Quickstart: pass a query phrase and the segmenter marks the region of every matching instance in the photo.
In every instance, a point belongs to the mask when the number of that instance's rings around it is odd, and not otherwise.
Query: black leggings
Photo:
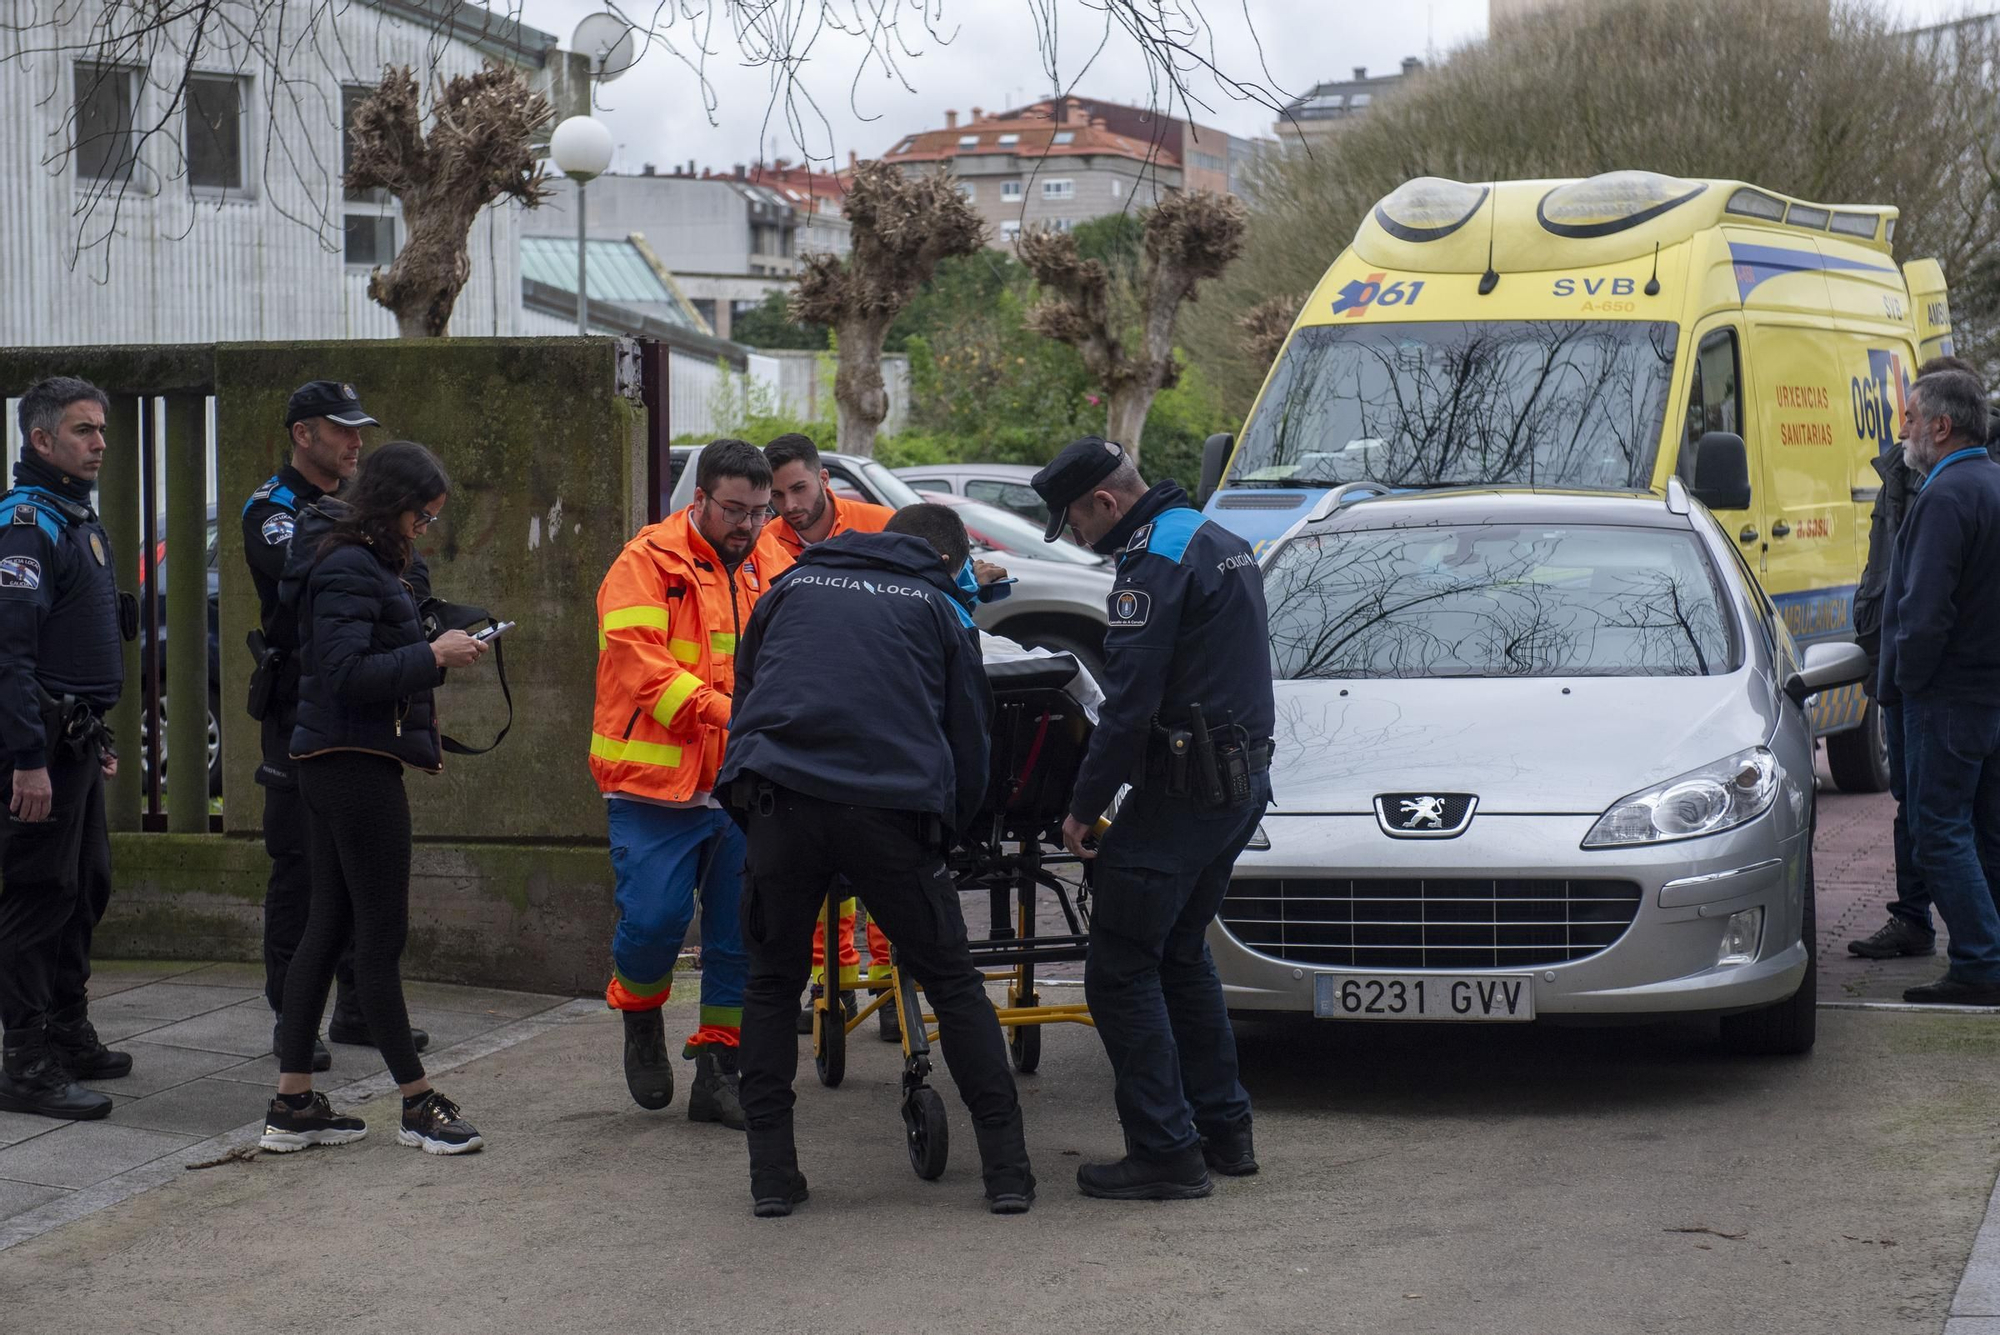
[[[424,1069],[413,1046],[398,965],[407,938],[412,826],[400,761],[364,752],[333,752],[298,762],[300,792],[311,815],[309,828],[312,899],[305,933],[286,976],[279,1071],[299,1075],[311,1072],[312,1043],[343,946],[352,937],[356,992],[369,1032],[399,1085],[423,1079]]]

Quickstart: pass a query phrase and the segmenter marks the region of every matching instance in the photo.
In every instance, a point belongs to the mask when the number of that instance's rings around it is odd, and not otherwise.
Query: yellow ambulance
[[[1740,182],[1619,171],[1586,179],[1475,184],[1420,177],[1380,200],[1309,298],[1237,439],[1212,439],[1204,470],[1205,513],[1262,549],[1339,485],[1365,481],[1398,488],[1477,484],[1661,492],[1676,474],[1713,508],[1801,644],[1851,637],[1851,599],[1865,556],[1878,453],[1895,449],[1904,391],[1922,360],[1952,350],[1944,273],[1934,260],[1894,261],[1895,207],[1812,204]],[[1888,777],[1879,720],[1856,686],[1822,695],[1815,718],[1842,788],[1878,791]],[[1703,440],[1717,441],[1708,481],[1727,474],[1732,453],[1747,463],[1749,488],[1701,489]]]

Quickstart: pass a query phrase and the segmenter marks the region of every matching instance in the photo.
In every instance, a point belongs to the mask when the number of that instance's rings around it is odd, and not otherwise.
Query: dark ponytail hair
[[[383,445],[363,460],[353,484],[339,496],[345,507],[325,537],[323,550],[342,545],[370,545],[398,571],[408,568],[413,546],[401,531],[401,515],[423,509],[425,505],[450,491],[451,482],[438,458],[424,446],[410,441],[394,441]]]

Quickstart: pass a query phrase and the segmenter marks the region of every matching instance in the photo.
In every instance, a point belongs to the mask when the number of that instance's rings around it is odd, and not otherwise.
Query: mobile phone
[[[501,621],[474,634],[473,638],[483,643],[492,641],[515,627],[517,623],[510,621]]]

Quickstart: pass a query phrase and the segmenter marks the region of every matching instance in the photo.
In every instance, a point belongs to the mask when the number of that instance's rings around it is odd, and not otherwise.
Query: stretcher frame
[[[1006,984],[1006,1004],[995,1008],[1015,1071],[1032,1075],[1040,1065],[1042,1025],[1063,1023],[1093,1025],[1086,1003],[1043,1004],[1036,982],[1037,965],[1085,960],[1088,945],[1090,865],[1067,853],[1060,840],[1061,825],[1090,730],[1081,706],[1054,684],[1078,671],[1074,657],[1061,654],[996,682],[989,807],[971,823],[976,833],[959,841],[946,856],[957,890],[989,894],[989,937],[968,943],[986,981]],[[943,1174],[949,1155],[949,1133],[943,1100],[927,1082],[933,1068],[932,1047],[938,1040],[935,1015],[924,1010],[918,983],[904,975],[892,941],[888,977],[857,980],[854,990],[870,992],[869,1002],[848,1019],[840,1006],[840,987],[817,983],[812,991],[814,1063],[823,1086],[837,1087],[845,1077],[847,1036],[887,1007],[898,1018],[904,1062],[901,1107],[911,1165],[919,1177],[930,1181]],[[1038,937],[1037,896],[1043,888],[1056,894],[1068,932]],[[852,891],[836,883],[822,908],[829,959],[839,938],[840,904]],[[1064,864],[1082,867],[1075,888],[1049,870]]]

